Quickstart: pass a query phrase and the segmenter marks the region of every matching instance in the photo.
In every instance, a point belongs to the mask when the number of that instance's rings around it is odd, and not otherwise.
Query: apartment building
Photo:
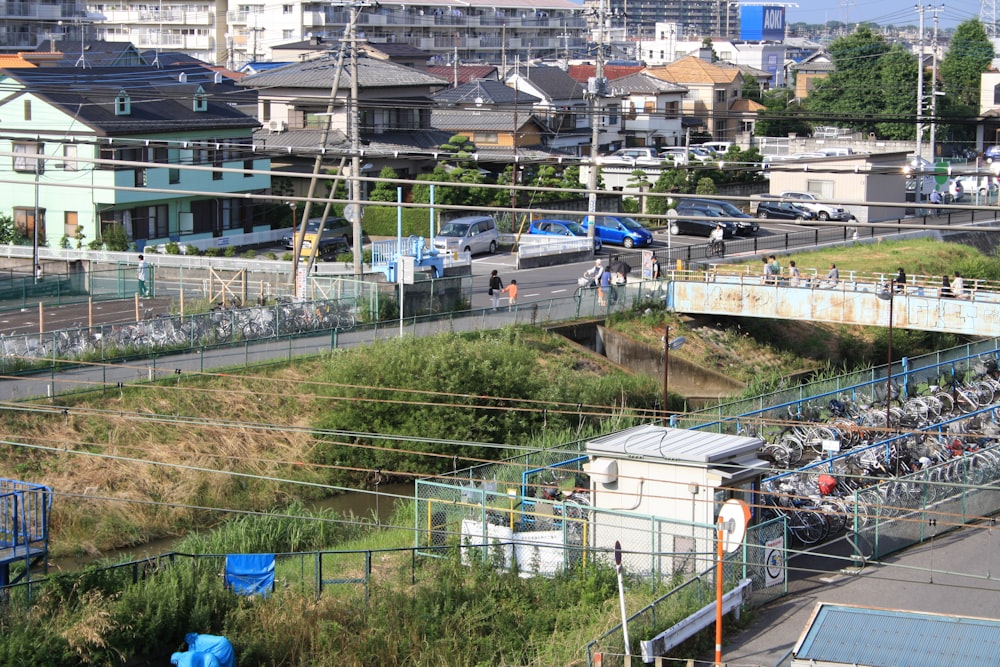
[[[585,0],[584,4],[590,14],[596,16],[603,8],[606,18],[606,27],[610,33],[620,29],[626,33],[626,39],[633,36],[645,39],[653,36],[655,24],[665,22],[676,24],[678,32],[675,39],[712,37],[717,38],[736,38],[740,31],[740,8],[738,3],[727,0],[675,0],[669,3],[658,0]]]
[[[261,0],[158,0],[89,3],[86,8],[105,17],[95,28],[100,36],[111,41],[130,41],[143,50],[158,49],[180,51],[210,63],[238,69],[250,62],[273,60],[272,47],[320,36],[330,43],[341,38],[352,11],[351,3],[338,4],[307,0],[276,2]],[[468,0],[457,4],[449,0],[422,0],[416,3],[388,0],[384,2],[357,4],[359,38],[374,44],[407,44],[430,53],[434,62],[485,62],[500,63],[561,55],[582,50],[586,45],[587,18],[581,5],[570,0]]]
[[[88,37],[88,29],[98,17],[88,14],[85,0],[45,0],[34,2],[27,2],[20,0],[0,0],[0,52],[11,53],[34,50],[42,41],[49,39],[72,39],[77,40]]]

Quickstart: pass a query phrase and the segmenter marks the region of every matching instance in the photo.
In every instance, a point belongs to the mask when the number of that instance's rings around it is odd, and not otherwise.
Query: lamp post
[[[886,393],[886,423],[887,429],[891,427],[891,400],[892,378],[892,353],[893,331],[894,294],[895,290],[895,280],[893,277],[888,284],[888,288],[878,293],[878,298],[889,302],[888,329],[888,339]]]
[[[668,323],[665,326],[665,334],[663,338],[664,346],[663,381],[663,415],[662,420],[663,426],[669,426],[668,396],[669,380],[669,351],[678,349],[686,343],[686,337],[680,336],[670,341],[670,327]]]

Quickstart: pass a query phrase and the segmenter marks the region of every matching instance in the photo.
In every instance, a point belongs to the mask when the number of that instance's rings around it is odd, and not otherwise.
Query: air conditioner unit
[[[288,129],[287,125],[287,121],[283,120],[268,120],[268,127],[270,132],[283,132]]]

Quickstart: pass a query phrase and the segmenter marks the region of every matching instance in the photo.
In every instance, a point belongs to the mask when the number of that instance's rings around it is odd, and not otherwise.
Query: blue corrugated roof
[[[996,664],[1000,652],[1000,620],[927,613],[819,603],[811,621],[800,639],[793,653],[794,664],[814,662],[826,664],[863,665],[874,667],[960,667]]]

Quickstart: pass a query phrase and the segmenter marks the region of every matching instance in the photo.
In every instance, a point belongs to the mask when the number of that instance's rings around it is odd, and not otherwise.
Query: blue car
[[[600,238],[602,242],[623,246],[630,249],[634,247],[644,247],[652,245],[653,239],[653,234],[634,219],[626,216],[598,215],[596,216],[595,236]],[[581,224],[585,229],[589,228],[591,216],[586,216]]]
[[[576,222],[567,220],[547,219],[533,220],[528,231],[529,234],[533,234],[563,236],[588,237],[588,230]],[[600,252],[603,244],[600,238],[595,233],[594,242],[594,252]]]

